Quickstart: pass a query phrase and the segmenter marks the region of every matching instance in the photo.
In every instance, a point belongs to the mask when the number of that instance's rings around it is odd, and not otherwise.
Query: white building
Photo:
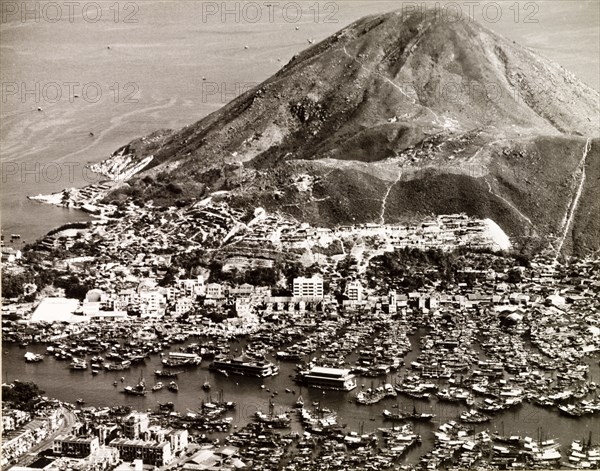
[[[175,312],[177,315],[181,315],[186,313],[192,310],[193,306],[192,300],[190,298],[186,297],[182,297],[177,300],[175,307]]]
[[[141,291],[139,295],[140,309],[143,318],[144,316],[152,317],[161,316],[165,314],[166,301],[165,296],[157,290],[151,291]]]
[[[197,279],[193,279],[177,280],[177,286],[185,296],[199,296],[204,295],[205,289],[205,284],[203,275],[198,275]]]
[[[363,297],[363,289],[361,283],[357,280],[347,283],[346,290],[346,294],[351,301],[362,301]]]
[[[218,283],[211,283],[206,286],[206,298],[211,299],[220,299],[224,298],[223,287],[223,286]]]
[[[323,299],[324,294],[323,289],[323,280],[319,275],[315,275],[310,278],[302,277],[295,278],[293,281],[293,294],[294,298],[300,298],[304,299],[308,298],[313,299]]]
[[[49,323],[58,322],[64,322],[73,323],[90,320],[85,317],[80,315],[76,315],[76,312],[79,308],[79,301],[75,299],[56,297],[49,297],[43,299],[36,308],[29,321],[31,323],[45,322]]]

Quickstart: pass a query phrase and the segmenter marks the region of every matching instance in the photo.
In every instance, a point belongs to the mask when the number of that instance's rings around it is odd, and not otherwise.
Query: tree
[[[508,283],[517,284],[522,282],[522,276],[521,272],[522,271],[517,268],[513,268],[508,271],[507,277],[507,281]]]
[[[39,398],[45,392],[40,390],[36,384],[31,382],[24,382],[16,381],[9,385],[2,385],[2,393],[3,401],[12,402],[16,409],[32,412],[35,408],[35,404],[37,403]]]

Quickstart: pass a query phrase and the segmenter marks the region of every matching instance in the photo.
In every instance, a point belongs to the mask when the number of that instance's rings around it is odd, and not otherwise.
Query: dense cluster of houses
[[[13,460],[28,452],[31,448],[45,439],[59,426],[59,413],[57,409],[45,410],[35,415],[21,410],[4,408],[2,411],[2,452],[1,465],[3,469]]]
[[[147,413],[132,412],[118,420],[108,414],[108,410],[101,410],[83,414],[83,423],[78,423],[76,428],[67,434],[61,434],[54,438],[53,445],[53,453],[58,456],[78,459],[87,461],[95,460],[97,455],[109,458],[115,463],[120,460],[130,462],[139,459],[144,463],[159,467],[171,463],[176,456],[186,451],[188,444],[188,430],[165,429],[159,425],[151,425],[149,417]]]

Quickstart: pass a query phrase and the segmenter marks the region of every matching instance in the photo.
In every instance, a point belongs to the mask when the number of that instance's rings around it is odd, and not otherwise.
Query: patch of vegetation
[[[11,384],[2,386],[2,394],[3,402],[12,403],[15,409],[17,409],[29,412],[34,412],[35,406],[39,401],[40,396],[45,393],[33,382],[24,382],[16,381]]]
[[[370,287],[391,286],[406,290],[415,290],[436,284],[442,289],[449,284],[462,283],[472,286],[479,274],[465,271],[468,267],[476,272],[491,270],[500,271],[508,269],[510,282],[516,283],[520,281],[520,272],[514,266],[528,266],[529,261],[520,254],[509,254],[487,250],[474,251],[466,248],[461,248],[451,252],[434,249],[425,251],[414,248],[405,248],[391,252],[387,252],[371,259],[367,272]]]

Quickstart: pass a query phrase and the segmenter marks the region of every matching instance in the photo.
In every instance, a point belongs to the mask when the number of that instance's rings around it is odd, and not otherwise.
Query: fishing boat
[[[153,373],[158,377],[171,378],[176,378],[179,374],[184,372],[182,370],[178,371],[157,370]]]
[[[43,361],[43,356],[39,354],[36,354],[31,352],[27,352],[24,356],[25,361],[28,362],[34,363]]]
[[[129,395],[144,396],[147,394],[147,391],[144,380],[145,379],[141,378],[137,385],[133,387],[131,386],[126,386],[123,390],[124,393]]]
[[[328,409],[322,407],[319,405],[315,407],[315,411],[312,413],[307,409],[303,407],[299,410],[301,417],[301,421],[309,432],[319,434],[327,433],[333,430],[337,430],[341,427],[337,422],[337,414]]]
[[[490,417],[476,410],[472,409],[471,410],[462,412],[460,415],[460,420],[466,423],[482,423],[490,421],[491,419]]]
[[[415,412],[409,416],[410,419],[418,421],[428,421],[432,420],[435,416],[435,414],[429,413],[425,413],[423,412],[419,413]]]
[[[259,410],[255,414],[257,421],[266,425],[270,427],[277,428],[286,428],[290,426],[291,420],[288,414],[284,413],[278,415],[274,413],[274,403],[271,401],[269,401],[269,410],[268,415]]]
[[[160,410],[166,411],[170,411],[174,410],[174,403],[169,401],[170,402],[163,403],[159,403],[159,406]]]
[[[172,392],[178,392],[179,388],[176,382],[172,381],[171,381],[168,386],[168,390]]]
[[[152,390],[153,392],[158,391],[164,388],[164,384],[163,383],[159,381],[152,387]]]
[[[196,354],[190,353],[174,352],[170,352],[167,358],[162,358],[162,364],[168,367],[181,367],[196,366],[201,364],[202,358],[201,356]]]
[[[366,391],[361,391],[357,393],[356,398],[356,403],[364,405],[369,405],[374,404],[380,401],[389,395],[386,387],[379,387],[374,389],[369,387]],[[395,397],[396,393],[390,385],[391,390]]]
[[[206,391],[207,391],[211,389],[211,385],[207,378],[205,382],[203,383],[202,388]]]
[[[74,358],[72,363],[70,364],[70,368],[73,370],[84,370],[88,368],[87,362],[85,360]]]
[[[120,362],[109,362],[104,364],[104,368],[109,371],[122,371],[128,369],[131,365],[131,361],[127,360],[124,360]]]
[[[86,401],[84,399],[80,398],[79,397],[76,401],[77,404],[80,405],[84,405]]]
[[[302,396],[300,395],[297,399],[295,403],[296,407],[301,408],[304,406],[304,402]]]
[[[377,442],[377,437],[375,433],[359,433],[352,431],[347,433],[344,437],[344,444],[349,448],[368,447],[375,446]]]
[[[413,411],[409,413],[410,412],[403,412],[395,414],[386,409],[382,414],[385,419],[395,421],[415,420],[416,421],[428,421],[432,420],[435,416],[435,414],[429,413],[417,412],[416,407],[413,407]]]

